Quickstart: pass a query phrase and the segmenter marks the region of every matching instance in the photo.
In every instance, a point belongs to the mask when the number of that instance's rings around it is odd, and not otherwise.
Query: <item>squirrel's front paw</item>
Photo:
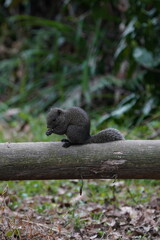
[[[47,137],[48,136],[52,134],[53,132],[53,130],[52,129],[48,129],[46,132]]]
[[[69,142],[65,142],[62,146],[62,147],[67,148],[71,146],[72,144],[72,143],[68,141]]]

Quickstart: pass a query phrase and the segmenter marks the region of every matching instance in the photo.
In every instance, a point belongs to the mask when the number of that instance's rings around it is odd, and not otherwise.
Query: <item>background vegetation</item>
[[[92,122],[92,133],[109,126],[119,128],[128,139],[155,139],[159,137],[160,131],[160,100],[159,96],[160,82],[160,0],[115,0],[111,1],[101,0],[68,0],[62,1],[6,0],[0,2],[0,138],[0,142],[11,141],[48,141],[53,140],[53,136],[46,138],[45,133],[46,128],[45,117],[46,113],[51,106],[58,106],[66,108],[74,105],[83,107],[90,115]],[[45,231],[50,231],[60,238],[85,239],[85,234],[88,234],[86,239],[107,239],[123,239],[136,236],[140,239],[155,239],[158,235],[158,223],[156,218],[159,210],[158,194],[159,190],[159,181],[140,181],[117,181],[114,185],[113,181],[86,181],[83,198],[77,198],[80,183],[73,181],[33,181],[0,183],[1,201],[0,233],[4,239],[12,239],[14,235],[16,239],[33,239],[37,236],[42,239],[52,239],[49,232],[47,237]],[[35,225],[49,221],[49,230],[46,225]],[[126,222],[122,227],[116,222]],[[51,227],[54,221],[56,225],[56,230]],[[144,222],[142,229],[138,228],[141,222]],[[59,136],[54,136],[54,141],[59,140]],[[124,206],[124,212],[120,210],[120,206]],[[146,213],[142,221],[142,211]],[[108,214],[113,215],[110,222]],[[148,216],[154,216],[150,220]],[[85,216],[86,207],[88,211]],[[50,216],[49,220],[45,216]],[[26,230],[26,220],[28,225]]]

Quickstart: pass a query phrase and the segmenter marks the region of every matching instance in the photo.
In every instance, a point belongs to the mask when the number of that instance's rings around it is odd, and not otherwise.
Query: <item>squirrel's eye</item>
[[[52,120],[53,122],[57,120],[55,119]]]

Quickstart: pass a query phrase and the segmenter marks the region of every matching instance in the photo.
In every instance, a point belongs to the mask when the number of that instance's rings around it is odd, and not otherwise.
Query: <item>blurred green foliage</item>
[[[128,127],[139,123],[154,114],[158,117],[160,116],[159,100],[160,74],[160,38],[158,37],[160,33],[159,17],[160,11],[160,2],[156,0],[140,0],[136,1],[130,0],[119,0],[109,1],[102,0],[86,1],[74,1],[70,0],[66,1],[38,1],[6,0],[2,2],[0,10],[0,36],[0,112],[4,112],[9,108],[19,107],[31,114],[37,115],[48,109],[50,106],[57,105],[64,107],[69,107],[74,105],[78,105],[90,109],[98,109],[99,114],[106,113],[99,119],[98,124],[102,123],[109,118],[113,118],[122,123],[128,118]]]
[[[159,17],[160,15],[160,1],[136,1],[130,0],[131,7],[128,10],[126,14],[126,26],[124,31],[121,36],[121,38],[115,53],[116,65],[117,70],[123,62],[127,60],[126,74],[126,86],[131,90],[135,92],[139,103],[137,103],[140,108],[141,106],[141,117],[144,118],[150,114],[151,110],[156,109],[159,105],[159,90],[160,84],[159,80],[160,76],[160,41],[158,37],[160,33]],[[128,79],[131,83],[127,83]],[[142,92],[145,94],[142,97]]]

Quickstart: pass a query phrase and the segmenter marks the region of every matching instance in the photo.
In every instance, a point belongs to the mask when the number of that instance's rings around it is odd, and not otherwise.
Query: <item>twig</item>
[[[22,222],[26,222],[27,223],[32,224],[45,228],[56,232],[59,233],[59,232],[56,228],[52,228],[40,223],[32,222],[33,221],[23,220],[22,218]]]

